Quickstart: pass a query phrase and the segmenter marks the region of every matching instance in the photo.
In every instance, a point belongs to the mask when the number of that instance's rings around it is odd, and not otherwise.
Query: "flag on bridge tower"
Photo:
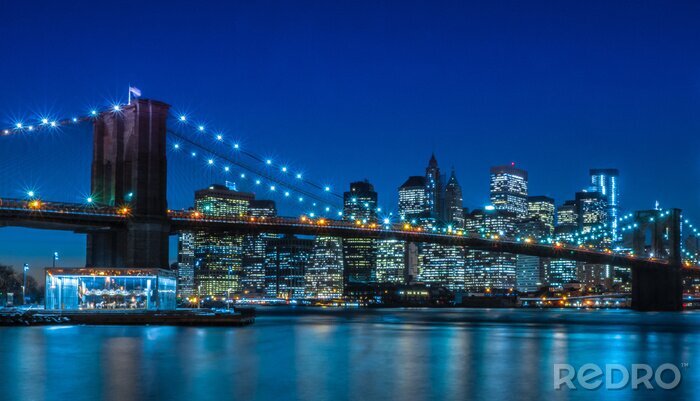
[[[131,102],[131,96],[132,94],[137,98],[141,96],[141,90],[135,87],[129,86],[128,103],[129,105]]]

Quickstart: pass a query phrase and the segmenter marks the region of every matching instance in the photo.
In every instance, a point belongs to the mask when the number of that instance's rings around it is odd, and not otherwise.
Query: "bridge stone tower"
[[[670,263],[667,269],[651,270],[642,268],[632,269],[632,308],[641,311],[677,311],[682,310],[682,276],[681,265],[682,261],[681,248],[681,210],[676,208],[663,212],[656,210],[639,211],[635,213],[635,221],[637,227],[633,235],[633,249],[636,255],[642,256],[650,252],[656,258],[665,259]]]
[[[87,266],[112,267],[168,267],[168,244],[169,226],[167,218],[166,180],[167,176],[166,149],[166,127],[169,105],[155,100],[137,99],[120,110],[103,112],[94,120],[94,134],[92,172],[92,196],[98,202],[112,206],[129,208],[129,217],[126,229],[89,232],[87,237]]]

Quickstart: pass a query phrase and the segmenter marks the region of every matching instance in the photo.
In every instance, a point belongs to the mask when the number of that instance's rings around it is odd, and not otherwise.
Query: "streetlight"
[[[23,279],[22,294],[23,294],[22,301],[22,305],[26,304],[26,278],[27,272],[29,269],[29,264],[25,263],[24,262],[23,269]]]
[[[53,268],[56,268],[56,263],[59,259],[59,255],[57,251],[56,250],[53,254],[53,258],[52,265]]]

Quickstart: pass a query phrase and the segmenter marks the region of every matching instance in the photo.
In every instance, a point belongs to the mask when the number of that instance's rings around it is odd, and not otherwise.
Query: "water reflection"
[[[255,326],[243,328],[101,327],[76,326],[51,328],[41,327],[0,329],[0,400],[124,400],[155,399],[184,400],[216,398],[230,400],[358,400],[386,399],[409,400],[490,400],[495,399],[554,400],[693,399],[700,380],[698,366],[700,314],[639,314],[627,311],[587,312],[583,311],[389,310],[354,311],[265,309]],[[607,364],[647,363],[656,366],[666,362],[691,365],[682,369],[683,380],[679,388],[670,392],[623,389],[615,391],[555,391],[552,386],[552,371],[554,363],[567,363],[577,366],[587,363]]]

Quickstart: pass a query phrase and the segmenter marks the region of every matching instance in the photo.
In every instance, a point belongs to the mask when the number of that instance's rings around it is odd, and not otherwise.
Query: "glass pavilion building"
[[[113,310],[117,309],[146,310],[171,310],[176,308],[176,273],[168,270],[153,268],[46,268],[45,273],[45,308],[53,310]]]

